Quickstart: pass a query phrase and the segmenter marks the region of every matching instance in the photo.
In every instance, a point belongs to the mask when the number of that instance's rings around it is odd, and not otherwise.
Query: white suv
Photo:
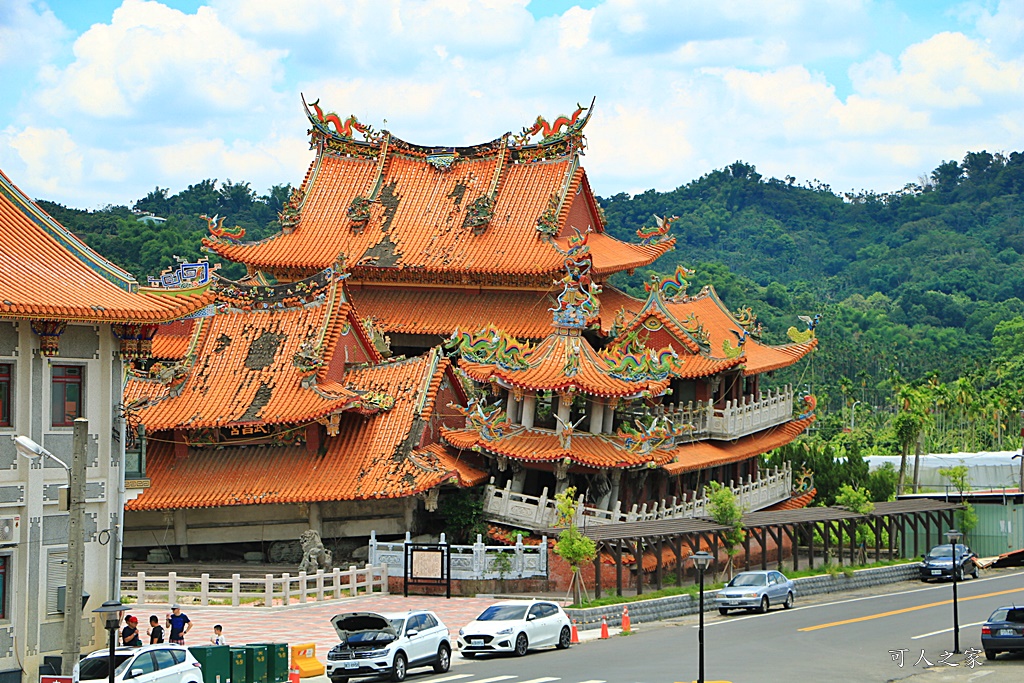
[[[115,649],[115,683],[129,682],[135,683],[204,683],[199,661],[184,647],[171,644],[159,644],[137,647],[120,647]],[[102,649],[88,655],[75,664],[72,676],[74,683],[82,681],[109,681],[109,649]]]
[[[350,677],[390,675],[392,681],[404,681],[409,667],[432,666],[435,672],[444,673],[450,669],[451,645],[448,629],[432,611],[416,610],[410,612],[382,614],[367,612],[356,612],[336,615],[331,620],[341,642],[329,651],[327,657],[327,674],[333,683],[347,683]]]

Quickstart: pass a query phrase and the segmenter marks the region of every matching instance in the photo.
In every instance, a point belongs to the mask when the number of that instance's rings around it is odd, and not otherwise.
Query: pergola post
[[[681,552],[682,539],[681,535],[672,536],[672,546],[676,559],[677,586],[682,587],[683,585],[683,560]]]
[[[655,568],[655,578],[656,590],[661,590],[663,587],[663,538],[659,536],[656,542],[657,562]]]
[[[602,579],[601,574],[601,550],[604,546],[604,542],[598,545],[598,549],[595,555],[594,562],[595,586],[595,599],[599,599],[601,596],[601,583]]]
[[[623,574],[622,551],[620,543],[616,541],[615,548],[616,572],[616,580],[617,596],[621,597],[623,594]]]

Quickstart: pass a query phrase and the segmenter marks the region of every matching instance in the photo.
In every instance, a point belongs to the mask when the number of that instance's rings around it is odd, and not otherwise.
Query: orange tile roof
[[[491,440],[484,440],[477,431],[470,429],[442,429],[441,433],[445,442],[460,450],[479,450],[525,462],[548,463],[556,464],[567,458],[576,464],[594,468],[621,468],[647,466],[652,462],[663,467],[672,457],[671,452],[663,449],[657,449],[649,453],[632,452],[624,446],[622,439],[613,435],[594,435],[584,432],[575,432],[571,438],[570,448],[565,448],[558,434],[549,430],[530,429],[519,427],[512,430],[505,436]]]
[[[559,391],[570,388],[588,395],[611,397],[658,396],[664,393],[670,383],[670,378],[656,379],[646,374],[638,375],[636,380],[613,376],[610,363],[606,357],[598,354],[583,336],[570,334],[564,329],[550,335],[536,346],[522,352],[522,363],[512,366],[503,364],[501,360],[494,362],[476,362],[465,357],[459,360],[459,368],[468,376],[478,382],[498,381],[502,385],[541,391]]]
[[[730,442],[720,441],[700,441],[678,447],[672,450],[672,461],[663,467],[668,474],[674,475],[708,468],[740,461],[761,454],[790,442],[813,422],[815,417],[811,416],[804,419],[790,421],[783,424]]]
[[[351,392],[386,391],[396,399],[393,408],[370,416],[349,412],[342,414],[338,437],[328,437],[323,454],[309,455],[303,447],[229,447],[221,449],[190,448],[186,458],[174,458],[173,444],[153,438],[147,456],[147,470],[152,487],[125,507],[130,510],[151,510],[257,504],[406,497],[443,484],[478,485],[488,476],[474,465],[477,456],[459,457],[437,444],[420,444],[426,424],[432,419],[437,395],[452,380],[449,362],[436,350],[414,359],[351,369],[344,380]]]
[[[196,321],[201,327],[195,352],[183,367],[187,370],[183,386],[171,389],[152,374],[129,375],[124,400],[127,405],[137,404],[139,418],[149,431],[177,428],[190,429],[225,426],[236,423],[298,423],[343,410],[359,402],[355,393],[327,381],[322,368],[319,384],[303,387],[304,375],[292,360],[305,342],[322,340],[324,368],[331,366],[334,349],[343,335],[355,333],[360,327],[345,296],[342,282],[335,280],[324,287],[322,300],[305,306],[253,311],[230,307],[222,301],[216,314]]]
[[[203,288],[176,290],[157,290],[141,288],[132,276],[102,257],[44,212],[0,171],[0,318],[30,318],[90,322],[160,322],[183,317],[210,303],[213,297]]]
[[[568,238],[553,239],[537,231],[537,220],[548,211],[553,196],[562,208],[556,220],[560,231],[565,227],[571,198],[585,178],[574,156],[512,164],[508,150],[500,144],[458,160],[446,172],[434,167],[421,155],[404,150],[397,142],[381,144],[380,158],[358,158],[320,149],[308,175],[299,221],[293,232],[249,245],[207,238],[203,243],[221,256],[262,269],[322,270],[344,252],[356,277],[375,277],[399,267],[440,273],[531,274],[558,273],[565,258],[555,247],[565,248]],[[648,246],[623,243],[603,233],[598,220],[591,237],[596,275],[647,265],[674,246],[672,240]],[[493,217],[483,229],[466,224],[467,209],[473,201],[494,191]],[[352,199],[374,195],[369,219],[364,225],[354,224],[346,215]]]
[[[178,361],[184,359],[186,355],[193,338],[195,319],[189,319],[160,324],[152,342],[152,357],[156,359]]]
[[[708,334],[712,352],[717,353],[721,351],[726,340],[734,347],[738,341],[732,330],[741,331],[742,327],[718,296],[713,287],[709,287],[707,294],[693,297],[686,301],[665,300],[664,306],[676,320],[684,320],[692,313],[701,323]],[[790,344],[775,346],[764,344],[749,337],[743,347],[743,355],[744,375],[759,374],[791,365],[797,362],[817,346],[817,338],[801,344]]]
[[[764,509],[766,510],[785,510],[805,508],[812,502],[816,495],[816,488],[814,488],[799,494],[795,494],[789,498]]]

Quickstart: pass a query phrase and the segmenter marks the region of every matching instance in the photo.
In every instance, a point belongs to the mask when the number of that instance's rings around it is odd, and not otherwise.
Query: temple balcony
[[[511,480],[502,488],[495,486],[493,477],[484,492],[484,517],[490,521],[530,530],[548,529],[557,526],[555,501],[545,487],[539,497],[511,491]],[[599,524],[708,516],[707,500],[704,496],[680,503],[676,498],[639,506],[635,505],[628,511],[622,511],[619,501],[609,510],[585,506],[581,495],[577,504],[576,525]],[[759,510],[790,498],[792,494],[792,471],[788,462],[783,468],[761,473],[760,478],[739,483],[729,482],[740,507],[747,512]]]

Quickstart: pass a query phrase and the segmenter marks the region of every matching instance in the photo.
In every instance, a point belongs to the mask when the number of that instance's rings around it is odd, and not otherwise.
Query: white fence
[[[793,390],[788,386],[780,391],[763,393],[756,400],[745,396],[738,402],[727,401],[723,409],[716,409],[712,411],[709,427],[709,435],[713,438],[725,438],[732,439],[747,435],[791,420],[793,411]]]
[[[484,512],[486,519],[527,529],[544,529],[554,527],[557,519],[554,499],[549,496],[546,487],[538,497],[511,491],[511,480],[502,488],[495,487],[493,477],[484,492]],[[623,511],[618,501],[611,510],[607,510],[584,506],[582,496],[577,503],[576,525],[583,526],[584,522],[600,524],[707,516],[705,497],[679,502],[674,498],[640,506],[633,505],[630,511]],[[746,511],[755,511],[790,497],[792,490],[792,471],[788,461],[781,470],[777,467],[755,480],[751,478],[740,484],[729,482],[739,506]]]
[[[450,545],[451,565],[451,576],[452,580],[515,579],[547,576],[547,536],[543,537],[539,545],[525,545],[519,537],[515,546],[487,546],[482,541],[482,537],[478,534],[477,542],[471,545]],[[411,543],[410,534],[406,533],[404,542],[381,542],[376,539],[375,532],[371,532],[368,562],[374,564],[380,563],[392,567],[404,567],[405,544]],[[445,544],[445,535],[441,533],[440,542]]]
[[[131,597],[141,604],[149,602],[172,604],[176,602],[202,605],[217,604],[269,606],[329,600],[375,593],[388,594],[388,565],[372,566],[368,564],[363,570],[351,565],[348,570],[334,569],[330,573],[319,570],[314,574],[300,572],[295,576],[285,573],[278,576],[267,574],[262,577],[244,577],[234,573],[230,579],[212,578],[206,572],[197,577],[183,577],[174,572],[161,576],[149,576],[144,572],[139,572],[134,576],[123,576],[121,580],[122,597]]]

